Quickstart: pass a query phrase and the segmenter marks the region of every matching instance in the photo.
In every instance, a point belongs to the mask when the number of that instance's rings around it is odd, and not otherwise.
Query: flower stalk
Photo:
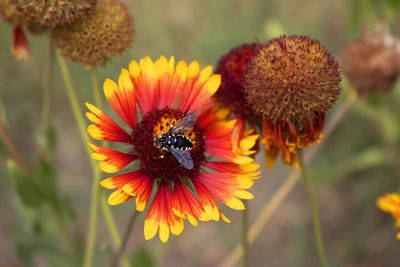
[[[89,226],[88,235],[84,257],[83,266],[87,267],[92,266],[96,229],[97,225],[99,194],[99,182],[101,173],[95,161],[90,158],[90,161],[94,177],[92,186],[91,203],[89,219]],[[84,141],[89,139],[86,129],[85,122],[84,122],[75,89],[71,79],[68,67],[64,59],[61,55],[59,51],[57,51],[57,56],[66,87],[68,96],[74,116],[78,126],[80,134],[88,155],[92,154],[90,149]],[[118,246],[117,240],[120,244],[120,239],[116,230],[115,223],[110,212],[104,212],[105,210],[109,209],[106,203],[104,201],[103,213],[106,218],[107,225],[113,238],[114,243]],[[125,260],[123,260],[124,266],[131,266],[125,257]],[[115,226],[110,228],[110,224]]]
[[[315,191],[311,181],[308,175],[307,168],[305,162],[304,163],[303,149],[299,148],[298,151],[298,156],[300,169],[311,201],[312,207],[313,221],[315,237],[316,245],[321,265],[321,266],[326,267],[328,266],[323,244],[321,228],[320,223],[320,218],[317,199]]]

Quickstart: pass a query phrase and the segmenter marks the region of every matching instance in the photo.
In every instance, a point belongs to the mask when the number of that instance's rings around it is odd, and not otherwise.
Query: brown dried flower
[[[134,33],[134,24],[133,19],[126,5],[120,0],[104,0],[98,4],[97,10],[86,17],[82,20],[75,23],[70,26],[59,27],[53,30],[52,35],[52,39],[55,46],[60,49],[63,56],[79,63],[84,66],[90,66],[96,64],[102,64],[107,59],[113,56],[121,55],[130,45],[133,39]]]
[[[61,25],[69,25],[76,20],[81,19],[89,13],[95,6],[97,0],[15,0],[18,4],[18,9],[28,21],[31,21],[45,28],[54,28]]]
[[[249,105],[263,118],[263,134],[262,141],[266,149],[266,159],[268,167],[272,167],[281,149],[283,162],[298,167],[297,158],[297,149],[309,146],[321,139],[325,114],[334,104],[340,92],[339,84],[341,80],[337,63],[331,54],[316,40],[303,36],[285,36],[271,40],[259,50],[258,54],[253,57],[244,80],[246,97]]]
[[[377,24],[376,32],[366,29],[363,36],[359,39],[352,42],[345,46],[341,53],[340,58],[341,65],[343,72],[357,91],[363,96],[367,96],[373,92],[387,92],[391,90],[400,73],[400,38],[396,38],[391,35],[388,25],[383,22]]]

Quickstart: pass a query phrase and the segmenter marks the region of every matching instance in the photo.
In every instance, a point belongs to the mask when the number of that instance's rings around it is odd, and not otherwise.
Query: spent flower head
[[[27,20],[39,25],[44,28],[54,28],[58,26],[66,25],[70,25],[75,21],[81,19],[85,16],[92,11],[96,4],[97,0],[46,0],[47,1],[39,0],[15,0],[18,5],[18,9],[24,17]]]
[[[377,205],[381,210],[390,214],[396,219],[395,226],[400,229],[400,194],[398,193],[388,193],[383,196],[379,197],[377,200]],[[397,239],[399,239],[400,241],[400,231],[397,235]]]
[[[240,210],[245,208],[240,199],[250,199],[254,196],[246,190],[250,188],[259,174],[259,165],[254,163],[252,158],[247,156],[257,137],[244,131],[244,125],[228,119],[229,110],[222,108],[211,99],[220,84],[220,75],[212,75],[212,68],[209,66],[200,71],[198,62],[194,61],[189,66],[182,60],[175,66],[174,56],[168,60],[163,56],[154,62],[148,56],[138,62],[132,61],[128,70],[123,69],[119,78],[118,84],[108,79],[104,82],[104,93],[112,107],[128,126],[128,132],[122,128],[104,113],[92,105],[86,104],[90,111],[86,116],[94,123],[88,127],[89,134],[95,139],[127,144],[128,149],[124,152],[91,144],[88,145],[95,151],[93,158],[103,161],[98,165],[103,172],[113,173],[120,170],[133,161],[141,163],[138,169],[108,178],[100,182],[103,187],[116,190],[108,197],[109,205],[116,205],[136,197],[136,210],[143,211],[149,202],[152,190],[156,187],[156,193],[148,211],[144,225],[144,234],[146,239],[154,238],[158,230],[161,242],[167,242],[170,231],[177,236],[182,232],[185,218],[195,227],[198,221],[222,220],[229,222],[219,209],[216,198],[231,208]],[[136,106],[140,108],[141,120],[138,119]],[[223,160],[214,161],[212,156]]]
[[[337,63],[328,50],[317,41],[305,36],[282,36],[266,43],[252,59],[247,70],[244,81],[246,97],[249,105],[253,108],[254,112],[263,118],[263,136],[262,141],[265,145],[267,165],[272,168],[280,149],[282,152],[282,159],[284,163],[297,166],[297,149],[311,145],[315,141],[319,141],[322,135],[325,113],[333,106],[340,92],[339,84],[341,80]]]
[[[376,25],[376,30],[365,29],[363,36],[359,39],[351,42],[344,47],[341,53],[340,58],[341,66],[344,74],[349,80],[349,81],[362,97],[368,96],[373,92],[387,92],[391,90],[400,74],[400,38],[392,36],[390,32],[389,27],[385,22],[381,22]]]
[[[120,56],[128,48],[133,40],[134,34],[134,21],[127,7],[122,0],[105,0],[98,3],[97,9],[81,20],[77,21],[69,26],[58,27],[52,31],[52,39],[55,46],[60,49],[62,55],[70,60],[75,61],[84,66],[89,66],[103,63],[112,56]]]

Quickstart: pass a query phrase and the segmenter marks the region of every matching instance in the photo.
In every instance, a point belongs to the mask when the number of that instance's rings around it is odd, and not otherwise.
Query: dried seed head
[[[243,77],[246,71],[249,62],[254,54],[256,54],[261,47],[261,43],[253,43],[249,44],[243,44],[234,48],[222,57],[218,62],[215,73],[221,74],[221,85],[215,96],[222,104],[232,110],[232,112],[239,116],[242,116],[249,120],[253,121],[257,120],[257,117],[252,109],[247,104],[245,97],[243,85]]]
[[[395,38],[391,35],[387,24],[382,22],[377,25],[376,31],[365,30],[364,35],[359,39],[348,44],[342,51],[340,57],[341,66],[344,73],[350,82],[361,95],[366,96],[373,92],[387,92],[391,90],[396,80],[400,73],[400,38]]]
[[[79,63],[84,66],[90,66],[96,64],[102,64],[107,59],[113,56],[121,55],[130,45],[133,39],[134,33],[134,24],[133,19],[126,6],[121,0],[106,0],[98,4],[98,9],[87,16],[82,20],[77,22],[70,26],[59,27],[53,30],[52,35],[52,39],[55,46],[60,49],[63,56]]]
[[[29,22],[26,18],[23,13],[19,11],[19,7],[18,3],[14,0],[0,0],[0,13],[5,21],[6,21],[15,27],[27,27],[30,32],[33,33],[40,33],[42,28],[38,25],[34,23]]]
[[[31,21],[38,24],[44,28],[54,28],[58,26],[65,25],[69,25],[76,20],[81,19],[94,9],[96,4],[97,0],[45,0],[47,1],[39,0],[15,0],[18,4],[18,9],[28,21]]]
[[[272,40],[265,44],[253,58],[249,65],[244,81],[246,97],[249,105],[253,107],[254,111],[264,118],[272,123],[290,120],[294,122],[314,119],[316,113],[325,113],[329,108],[333,106],[340,92],[340,77],[337,63],[331,54],[317,41],[304,36],[284,36]]]

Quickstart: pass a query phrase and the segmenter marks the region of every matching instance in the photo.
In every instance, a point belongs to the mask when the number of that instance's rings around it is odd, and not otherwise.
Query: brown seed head
[[[257,55],[253,57],[244,80],[246,97],[249,105],[253,107],[254,111],[264,118],[272,123],[290,120],[294,122],[299,121],[310,120],[314,118],[316,113],[324,113],[333,106],[340,92],[339,84],[341,80],[338,68],[338,64],[328,50],[317,41],[304,36],[283,36],[272,40],[265,44],[260,50]]]
[[[54,28],[58,26],[65,25],[69,25],[76,20],[81,19],[93,10],[96,4],[97,0],[28,0],[15,0],[18,4],[18,9],[24,16],[27,20],[38,24],[44,28]]]
[[[344,73],[350,82],[361,95],[366,96],[373,92],[387,92],[391,90],[400,73],[400,38],[395,38],[391,35],[387,24],[383,23],[379,23],[375,32],[369,30],[365,30],[364,35],[359,39],[348,44],[342,51],[340,57],[341,66]]]
[[[90,66],[96,64],[102,64],[107,59],[113,56],[121,55],[130,45],[133,39],[134,33],[134,24],[133,19],[126,6],[121,0],[105,0],[99,4],[97,10],[89,15],[83,20],[77,22],[70,26],[59,27],[53,30],[52,35],[52,39],[55,46],[60,49],[63,56],[79,63],[84,66]]]
[[[6,21],[15,27],[27,27],[30,32],[33,33],[40,33],[42,28],[38,25],[34,23],[29,22],[22,13],[22,12],[19,11],[19,7],[18,3],[14,0],[0,0],[0,13],[4,20]]]
[[[257,117],[252,109],[247,104],[245,97],[243,85],[243,77],[246,72],[248,64],[254,54],[255,55],[261,47],[261,43],[252,43],[250,44],[243,44],[234,48],[222,57],[218,62],[215,73],[221,74],[221,85],[215,95],[216,98],[225,106],[232,110],[236,115],[243,116],[247,119],[254,121],[257,120]]]

